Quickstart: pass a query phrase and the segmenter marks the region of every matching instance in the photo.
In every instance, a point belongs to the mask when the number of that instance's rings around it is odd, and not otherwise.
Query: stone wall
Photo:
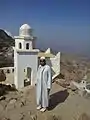
[[[47,64],[51,67],[52,71],[52,79],[53,79],[59,75],[60,73],[60,52],[58,52],[54,58],[46,58]]]
[[[60,52],[58,52],[55,57],[56,58],[50,58],[51,63],[53,72],[53,79],[58,75],[60,74]]]
[[[14,67],[2,67],[4,68],[0,68],[1,71],[2,69],[4,73],[9,73],[7,74],[12,73],[14,72]]]
[[[52,79],[53,79],[59,75],[60,73],[60,52],[58,52],[54,58],[46,58],[47,63],[50,67],[51,65],[52,73]],[[9,74],[11,73],[14,73],[14,67],[2,67],[4,68],[0,68],[0,70],[1,70],[5,71],[3,72]]]

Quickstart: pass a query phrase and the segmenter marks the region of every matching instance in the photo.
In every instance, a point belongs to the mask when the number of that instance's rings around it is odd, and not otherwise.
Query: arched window
[[[12,69],[12,72],[14,72],[14,69]]]
[[[26,49],[29,49],[29,43],[26,43]]]
[[[19,43],[19,49],[22,49],[22,45],[23,44]]]
[[[7,73],[10,73],[10,71],[11,70],[7,69]]]

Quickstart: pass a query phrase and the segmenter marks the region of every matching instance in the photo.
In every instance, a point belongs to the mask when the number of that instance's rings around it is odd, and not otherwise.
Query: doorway
[[[26,67],[28,68],[24,69],[24,73],[25,77],[24,82],[24,86],[32,85],[31,84],[31,75],[32,69],[30,67]]]

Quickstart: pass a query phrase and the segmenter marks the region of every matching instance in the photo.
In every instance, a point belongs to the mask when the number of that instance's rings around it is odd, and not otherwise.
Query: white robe
[[[48,98],[49,100],[48,90],[46,89],[51,89],[52,82],[51,69],[48,65],[42,66],[40,65],[38,69],[37,76],[36,92],[37,96],[37,105],[41,105],[43,107],[48,107]]]

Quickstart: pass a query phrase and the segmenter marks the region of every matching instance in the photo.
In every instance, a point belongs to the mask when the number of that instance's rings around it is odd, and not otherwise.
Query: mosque
[[[24,87],[26,83],[29,83],[29,85],[34,86],[36,83],[37,70],[39,63],[39,58],[42,56],[44,56],[46,59],[47,64],[51,67],[52,71],[52,79],[53,79],[59,75],[60,73],[60,52],[59,52],[55,55],[51,53],[51,49],[49,48],[44,52],[42,52],[38,49],[35,48],[36,37],[34,37],[32,33],[32,29],[28,24],[24,24],[20,27],[19,31],[19,35],[18,36],[14,36],[15,42],[15,46],[13,47],[14,51],[14,65],[13,69],[14,73],[13,72],[14,80],[13,79],[14,83],[14,84],[17,89],[20,89]],[[8,68],[3,68],[1,69],[5,70]]]

